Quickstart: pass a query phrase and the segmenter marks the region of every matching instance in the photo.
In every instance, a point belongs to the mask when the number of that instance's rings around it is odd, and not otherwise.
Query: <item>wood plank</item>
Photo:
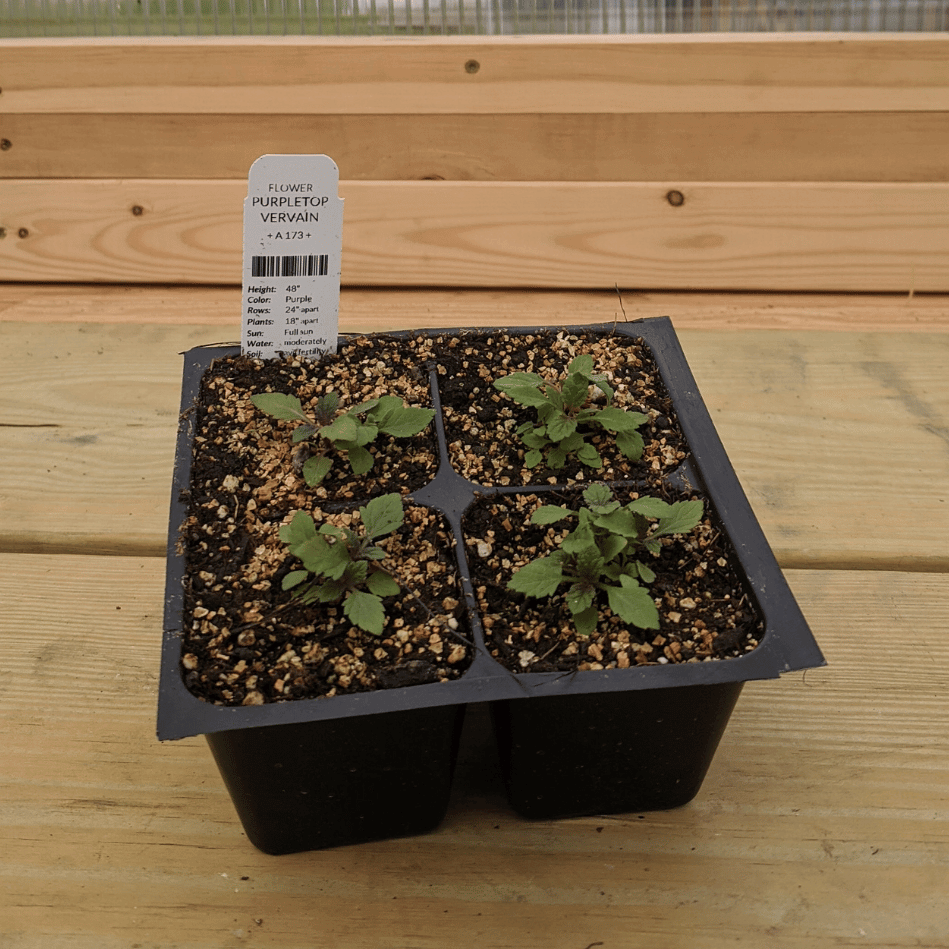
[[[697,35],[687,36],[429,37],[420,39],[312,37],[110,38],[96,40],[13,40],[0,42],[0,80],[6,113],[282,113],[286,114],[475,113],[583,113],[761,111],[944,111],[949,109],[949,78],[944,67],[949,54],[949,37],[936,34],[866,35],[841,34]]]
[[[847,943],[889,949],[945,945],[945,894],[949,885],[949,819],[945,791],[949,773],[949,708],[942,699],[949,684],[949,630],[945,609],[949,576],[894,573],[795,571],[788,577],[830,663],[827,668],[746,686],[703,788],[694,803],[678,810],[556,822],[527,822],[507,810],[481,708],[470,717],[449,815],[438,831],[422,837],[273,859],[256,851],[245,839],[201,739],[159,745],[153,737],[162,600],[162,564],[157,559],[0,556],[0,666],[4,674],[0,714],[7,766],[0,773],[1,874],[4,896],[3,936],[16,949],[122,949],[133,944],[187,949],[232,945],[279,946],[312,945],[313,919],[319,919],[320,944],[340,949],[444,949],[571,949],[596,943],[642,949],[658,945],[710,949],[739,942],[790,949],[830,949]],[[858,610],[859,633],[840,616]]]
[[[401,328],[437,328],[445,326],[491,326],[503,319],[510,325],[561,325],[619,320],[630,320],[669,315],[678,328],[729,330],[767,329],[913,333],[949,331],[949,296],[932,294],[809,294],[703,293],[624,291],[620,299],[614,290],[600,291],[402,288],[389,289],[344,287],[341,292],[340,325],[346,332],[375,332]],[[221,339],[236,339],[239,334],[240,288],[210,287],[0,283],[0,321],[31,323],[136,323],[215,326]]]
[[[949,333],[848,333],[681,329],[680,338],[720,434],[764,530],[782,565],[949,570],[949,553],[932,539],[949,534],[947,455],[949,440]],[[0,381],[0,551],[164,554],[174,434],[179,403],[180,352],[190,346],[235,337],[217,325],[2,322],[2,339],[14,357]],[[533,295],[526,311],[494,304],[487,325],[540,323]],[[425,317],[444,326],[460,314],[435,311]],[[581,314],[595,320],[594,309]]]
[[[692,183],[390,182],[346,181],[339,188],[346,201],[342,280],[349,285],[527,286],[667,289],[883,291],[949,291],[949,184]],[[239,283],[244,181],[66,180],[8,180],[5,228],[12,239],[0,241],[0,280],[219,283]],[[673,188],[685,201],[675,207],[666,197]]]
[[[254,159],[265,153],[306,154],[316,147],[336,160],[343,179],[379,180],[708,181],[945,181],[945,156],[949,151],[949,125],[943,112],[904,112],[542,114],[392,115],[14,114],[4,116],[3,136],[12,146],[0,156],[0,176],[8,178],[244,178]]]

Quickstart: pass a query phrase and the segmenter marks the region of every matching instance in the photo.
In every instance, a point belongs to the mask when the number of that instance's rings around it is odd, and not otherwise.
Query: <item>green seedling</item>
[[[381,636],[385,620],[383,597],[398,594],[401,588],[390,574],[378,564],[387,554],[373,542],[402,526],[404,516],[401,496],[396,492],[373,499],[359,509],[362,527],[361,532],[324,523],[317,529],[313,518],[305,512],[297,511],[291,521],[280,529],[280,537],[287,545],[291,553],[302,561],[304,569],[291,571],[283,578],[282,589],[296,591],[295,595],[303,604],[343,602],[343,613],[354,625],[376,636]]]
[[[670,504],[656,498],[642,497],[623,505],[616,501],[606,485],[590,485],[583,493],[585,506],[574,512],[562,506],[543,505],[534,512],[530,522],[537,525],[551,525],[570,518],[577,518],[577,527],[565,536],[555,552],[525,565],[515,572],[507,588],[538,598],[553,596],[563,584],[569,584],[565,598],[578,633],[587,636],[596,628],[600,596],[605,593],[608,607],[625,622],[643,629],[659,629],[659,616],[653,600],[645,585],[655,581],[655,572],[641,559],[644,553],[657,554],[661,547],[659,538],[691,531],[703,517],[702,500],[683,501]]]
[[[496,380],[493,386],[520,404],[535,409],[537,422],[525,422],[515,430],[526,448],[525,465],[531,469],[544,460],[551,469],[563,468],[569,455],[589,467],[598,468],[604,463],[596,447],[586,440],[601,430],[611,433],[620,452],[630,460],[638,460],[643,454],[643,440],[637,429],[649,420],[646,415],[612,406],[613,392],[603,373],[594,373],[593,357],[585,353],[573,359],[567,367],[567,374],[561,384],[550,383],[533,372],[516,372]],[[593,405],[593,397],[597,388],[605,398],[606,406]]]
[[[365,474],[373,467],[373,455],[367,448],[379,434],[405,438],[418,434],[428,426],[434,416],[434,410],[407,406],[397,396],[384,396],[363,402],[344,412],[339,412],[339,395],[332,390],[318,399],[309,414],[304,411],[298,398],[278,393],[264,393],[251,396],[251,401],[258,409],[275,418],[300,423],[292,433],[293,444],[309,443],[316,451],[303,463],[302,475],[309,486],[319,485],[331,470],[333,462],[330,451],[345,453],[354,474]]]

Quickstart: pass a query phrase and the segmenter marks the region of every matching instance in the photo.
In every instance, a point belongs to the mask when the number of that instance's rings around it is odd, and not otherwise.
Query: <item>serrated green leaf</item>
[[[361,447],[371,443],[376,438],[380,428],[376,425],[368,422],[360,424],[358,428],[354,446],[346,446],[349,447]]]
[[[646,517],[659,518],[665,517],[671,513],[672,506],[666,502],[658,498],[644,496],[629,502],[626,506],[627,510],[640,514]]]
[[[345,592],[345,586],[340,580],[327,580],[315,589],[316,597],[320,603],[332,603],[337,602],[341,599]]]
[[[580,449],[576,451],[576,457],[580,462],[589,467],[598,468],[602,467],[602,458],[593,446],[585,443]]]
[[[573,434],[576,430],[577,424],[575,420],[564,416],[560,416],[552,419],[547,425],[547,434],[550,440],[556,442],[560,442]],[[567,450],[564,446],[560,445],[561,450]]]
[[[550,415],[563,413],[567,407],[562,393],[554,386],[549,385],[545,387],[546,405],[541,408],[550,413]],[[548,421],[548,418],[543,418],[544,421]]]
[[[332,580],[338,580],[343,577],[347,569],[352,563],[349,551],[344,543],[338,542],[325,544],[326,550],[317,557],[311,557],[305,563],[310,570]]]
[[[615,501],[611,490],[606,484],[591,484],[584,490],[583,495],[584,502],[589,508],[594,510],[598,513],[607,513],[619,506],[619,502]]]
[[[380,597],[391,596],[397,595],[400,591],[400,586],[390,575],[384,571],[376,570],[369,575],[366,586],[370,593]]]
[[[338,410],[340,399],[339,394],[335,391],[331,390],[319,398],[314,406],[314,416],[318,419],[321,424],[327,424],[332,420]]]
[[[357,445],[355,445],[347,450],[347,458],[354,474],[359,475],[364,474],[372,469],[374,461],[373,455],[366,449]]]
[[[574,453],[584,445],[584,437],[578,430],[566,438],[559,441],[558,447],[562,450],[568,453]]]
[[[378,398],[370,414],[380,419],[384,418],[405,407],[403,400],[397,396],[391,395],[387,395]]]
[[[434,410],[414,407],[402,407],[389,414],[380,423],[380,430],[384,433],[397,438],[408,438],[420,433],[428,426],[434,417]]]
[[[561,544],[561,550],[568,554],[574,555],[578,555],[587,549],[593,549],[598,552],[598,548],[596,544],[595,534],[590,526],[582,524],[565,537]]]
[[[605,563],[607,563],[612,560],[628,546],[628,542],[623,537],[612,534],[608,534],[599,540],[598,546]]]
[[[631,460],[639,460],[642,456],[644,448],[644,442],[640,432],[621,432],[616,435],[615,440],[618,449],[623,455]]]
[[[568,374],[580,374],[584,376],[588,376],[593,372],[594,364],[593,357],[589,354],[581,354],[573,359],[568,365],[567,370]]]
[[[349,588],[362,586],[367,579],[369,572],[369,563],[361,558],[360,560],[350,561],[347,565],[342,578]]]
[[[595,522],[597,527],[622,537],[638,537],[640,532],[634,516],[627,508],[618,508],[608,513],[597,516]]]
[[[596,593],[596,589],[579,583],[575,583],[568,590],[565,597],[568,606],[573,614],[582,612],[592,605]]]
[[[370,546],[363,551],[361,556],[367,560],[384,560],[387,555],[386,551],[381,548],[374,546]]]
[[[582,375],[578,374],[572,374],[568,376],[563,385],[562,391],[565,404],[572,408],[579,408],[588,400],[589,394],[589,385],[586,378]]]
[[[315,486],[321,483],[332,468],[333,461],[329,456],[311,456],[304,464],[302,471],[304,479],[309,486]]]
[[[703,514],[703,502],[697,499],[688,501],[677,502],[672,505],[668,514],[660,519],[653,536],[680,534],[689,532],[701,521]]]
[[[658,612],[650,594],[634,580],[627,576],[621,576],[621,586],[617,587],[611,586],[607,588],[609,608],[624,621],[643,629],[659,629]]]
[[[573,614],[573,620],[577,633],[582,636],[589,636],[595,631],[598,620],[598,612],[596,606],[593,605],[580,612]]]
[[[596,422],[608,431],[616,433],[621,432],[629,433],[635,431],[648,419],[642,413],[626,411],[616,407],[606,407],[598,411],[596,418]]]
[[[369,412],[377,406],[380,401],[377,397],[360,403],[354,406],[347,411],[347,415],[353,416]]]
[[[290,551],[301,560],[308,571],[317,574],[322,573],[322,566],[329,549],[327,541],[320,534],[315,534],[302,542],[290,546]]]
[[[356,626],[378,637],[382,634],[385,618],[384,608],[380,598],[372,593],[357,590],[351,592],[344,602],[343,609],[344,615]]]
[[[576,559],[576,571],[579,576],[588,582],[596,581],[602,573],[605,562],[599,548],[594,544],[578,552]]]
[[[312,516],[302,511],[296,511],[288,523],[280,527],[279,532],[280,539],[289,546],[302,543],[316,535],[316,528]]]
[[[655,581],[656,575],[653,570],[646,565],[639,561],[635,561],[635,568],[640,578],[647,584]]]
[[[310,422],[308,416],[303,412],[301,403],[298,398],[286,394],[276,393],[262,393],[251,396],[251,401],[258,409],[275,418],[283,420]]]
[[[532,387],[537,388],[545,384],[545,380],[540,376],[534,373],[524,372],[516,372],[504,377],[499,378],[493,382],[493,387],[502,392],[507,392],[512,388],[519,388]]]
[[[548,401],[544,394],[537,389],[526,387],[513,387],[505,391],[507,395],[519,404],[531,407],[543,407],[548,405]]]
[[[364,506],[360,508],[360,514],[366,538],[372,539],[387,535],[402,525],[404,520],[404,512],[402,499],[399,493],[394,492],[372,499]]]
[[[525,454],[524,462],[526,467],[531,468],[536,467],[544,459],[541,451],[537,449],[532,449]]]
[[[555,447],[548,452],[547,459],[548,466],[553,469],[559,469],[564,467],[567,457],[566,452],[559,448]]]
[[[354,415],[347,414],[339,417],[329,425],[320,429],[320,436],[332,442],[351,442],[355,441],[360,423]]]
[[[286,591],[295,587],[302,583],[310,576],[310,572],[305,570],[290,571],[283,579],[281,589]]]
[[[291,440],[292,444],[297,444],[310,438],[318,432],[318,428],[312,424],[306,423],[298,426],[292,433]]]
[[[319,601],[319,588],[314,582],[307,585],[299,587],[293,595],[298,602],[304,605],[308,605]]]
[[[550,440],[543,434],[538,434],[538,430],[531,427],[528,431],[524,432],[521,436],[522,443],[528,448],[535,449],[541,449],[550,445]]]
[[[535,510],[530,519],[532,524],[541,525],[546,525],[558,522],[568,517],[573,516],[572,512],[560,506],[544,505]]]
[[[564,578],[561,564],[557,558],[547,556],[531,562],[520,568],[514,573],[507,585],[509,589],[534,597],[540,598],[553,595]]]

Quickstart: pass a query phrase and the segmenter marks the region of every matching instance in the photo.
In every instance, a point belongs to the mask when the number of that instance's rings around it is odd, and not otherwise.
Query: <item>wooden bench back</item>
[[[263,153],[326,153],[338,162],[345,205],[343,283],[354,286],[534,287],[855,291],[949,291],[949,41],[944,35],[706,35],[686,36],[372,39],[256,38],[0,41],[0,228],[0,279],[9,281],[239,284],[242,206],[249,164]]]

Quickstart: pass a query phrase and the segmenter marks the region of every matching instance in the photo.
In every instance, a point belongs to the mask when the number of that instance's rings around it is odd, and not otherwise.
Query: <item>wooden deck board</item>
[[[346,202],[341,281],[348,286],[422,285],[487,287],[645,288],[759,291],[942,292],[949,290],[948,184],[944,182],[697,182],[675,179],[665,182],[545,181],[341,181],[340,194]],[[0,280],[135,283],[239,284],[241,275],[242,207],[247,191],[246,179],[26,179],[4,179],[4,222],[9,238],[0,242]],[[677,190],[684,200],[672,205],[666,195]]]
[[[263,154],[307,154],[317,141],[322,152],[335,158],[342,180],[630,180],[631,168],[639,181],[939,181],[949,143],[949,129],[943,112],[904,112],[632,113],[628,115],[579,113],[394,115],[197,115],[17,113],[4,115],[4,137],[13,143],[0,164],[0,188],[3,178],[132,178],[211,179],[244,178],[253,161]]]
[[[273,114],[400,114],[714,112],[938,111],[947,109],[949,94],[944,66],[947,40],[942,34],[775,34],[742,35],[429,37],[178,37],[16,40],[0,43],[5,69],[3,79],[5,110],[14,113]]]
[[[949,623],[945,610],[949,576],[877,572],[790,571],[788,577],[828,659],[828,667],[746,687],[705,784],[694,803],[674,811],[555,822],[526,822],[509,812],[499,785],[480,709],[471,719],[449,815],[442,827],[426,837],[276,858],[257,853],[244,837],[208,752],[200,738],[161,745],[153,739],[164,565],[156,558],[0,555],[0,599],[9,607],[0,620],[0,719],[7,765],[0,774],[0,884],[4,909],[0,942],[16,949],[84,949],[331,946],[335,949],[442,949],[446,945],[495,949],[580,949],[598,941],[609,947],[718,947],[733,943],[826,949],[839,945],[945,947],[949,877],[949,815],[944,788],[949,777]]]
[[[677,327],[724,331],[758,329],[816,330],[842,332],[949,332],[949,294],[874,294],[651,292],[623,289],[621,302],[629,320],[669,315]],[[342,288],[340,310],[341,328],[350,333],[452,326],[491,326],[504,319],[514,325],[536,325],[603,322],[624,318],[616,290],[393,288]],[[238,287],[0,283],[0,322],[47,323],[73,322],[205,325],[217,327],[222,340],[239,337],[241,293]]]
[[[949,554],[934,539],[949,531],[949,377],[949,333],[829,333],[816,330],[739,329],[729,333],[691,328],[688,318],[680,337],[713,417],[767,536],[784,566],[887,567],[949,570]],[[180,351],[194,345],[236,337],[236,322],[219,321],[223,309],[214,309],[214,322],[198,325],[177,322],[177,306],[165,304],[166,321],[143,324],[110,322],[120,305],[114,301],[103,322],[1,322],[0,329],[8,350],[18,355],[0,381],[0,550],[160,555],[165,548],[169,483],[180,388]],[[501,323],[541,322],[543,294],[512,294],[464,299],[419,295],[345,296],[359,304],[344,310],[343,327],[400,325],[386,301],[400,298],[407,317],[410,299],[428,302],[416,325],[472,322],[471,315]],[[616,297],[575,295],[586,307],[554,307],[560,320],[602,319],[618,311]],[[99,291],[72,299],[72,315],[95,315]],[[35,314],[40,296],[10,306],[5,315]],[[947,311],[920,301],[917,312],[945,319]],[[136,297],[130,312],[140,316],[149,297]],[[626,313],[641,312],[633,300]],[[454,302],[443,310],[437,300]],[[643,309],[658,307],[652,298]]]

